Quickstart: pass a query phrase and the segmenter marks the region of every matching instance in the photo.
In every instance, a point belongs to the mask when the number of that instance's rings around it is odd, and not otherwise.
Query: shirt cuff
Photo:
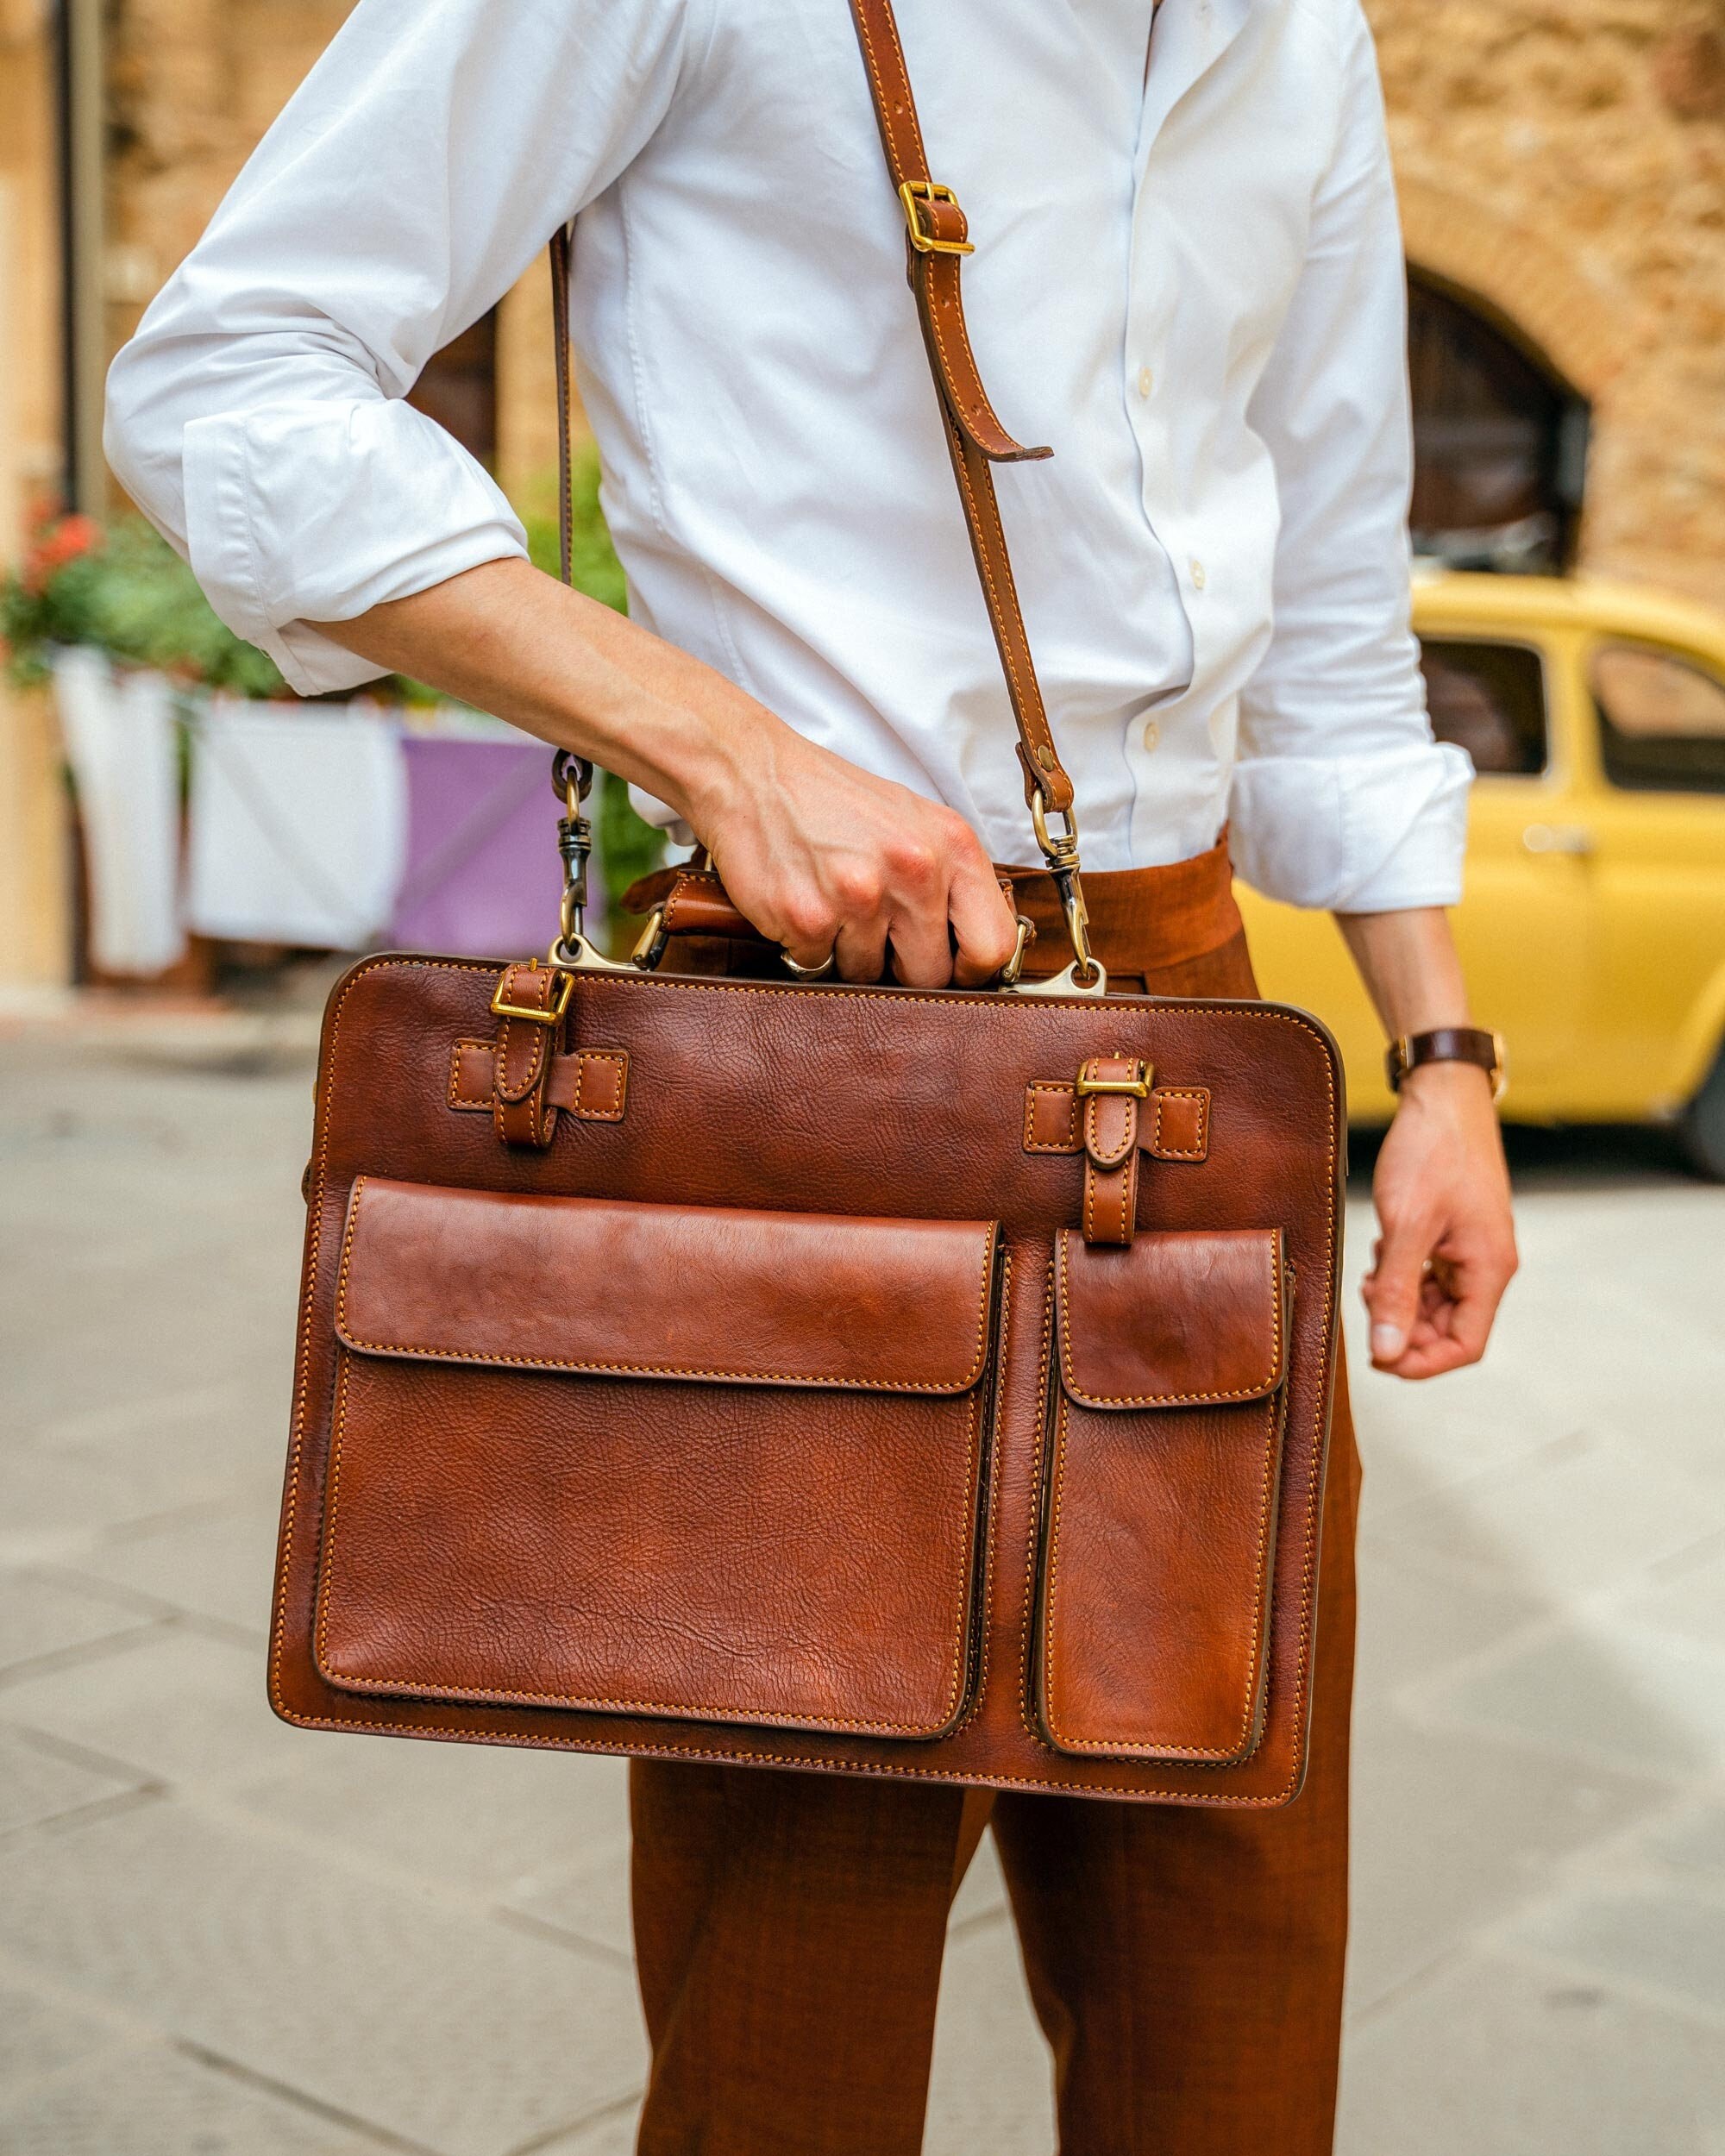
[[[1293,756],[1244,759],[1235,768],[1230,807],[1230,843],[1235,864],[1243,879],[1268,897],[1300,906],[1346,912],[1367,912],[1454,905],[1461,895],[1472,765],[1458,746],[1427,741],[1385,755],[1338,758]]]
[[[217,615],[232,630],[267,652],[297,693],[310,696],[351,688],[386,671],[322,636],[310,624],[352,619],[376,605],[425,590],[487,560],[527,556],[525,533],[505,497],[483,468],[432,420],[400,400],[379,398],[338,407],[322,402],[197,419],[184,429],[183,470],[189,561]]]

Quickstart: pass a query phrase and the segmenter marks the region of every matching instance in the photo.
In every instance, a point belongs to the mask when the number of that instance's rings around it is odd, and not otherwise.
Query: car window
[[[1594,697],[1600,719],[1602,757],[1609,780],[1622,789],[1725,793],[1725,683],[1697,664],[1660,648],[1617,642],[1603,646],[1595,653],[1592,669]]]
[[[1545,770],[1548,757],[1547,720],[1542,664],[1538,653],[1524,646],[1480,640],[1427,636],[1421,641],[1421,663],[1433,733],[1438,739],[1463,747],[1481,774],[1534,775]]]

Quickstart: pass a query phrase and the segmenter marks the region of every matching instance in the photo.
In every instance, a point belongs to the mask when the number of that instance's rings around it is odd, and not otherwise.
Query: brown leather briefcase
[[[961,993],[662,971],[656,962],[674,931],[749,934],[710,874],[679,878],[629,964],[604,961],[582,933],[586,768],[560,758],[567,903],[550,959],[505,964],[388,954],[358,963],[331,994],[319,1062],[296,1390],[271,1658],[276,1711],[301,1726],[478,1742],[674,1756],[1193,1803],[1275,1806],[1296,1794],[1303,1771],[1338,1282],[1344,1096],[1333,1041],[1306,1013],[1267,1004],[1113,996],[1088,953],[1070,785],[1053,747],[1013,591],[989,465],[1027,455],[995,419],[976,374],[959,301],[964,216],[929,172],[888,0],[852,0],[952,458],[1003,662],[1036,837],[1063,897],[1074,959],[1054,981]],[[562,372],[568,248],[553,248]]]

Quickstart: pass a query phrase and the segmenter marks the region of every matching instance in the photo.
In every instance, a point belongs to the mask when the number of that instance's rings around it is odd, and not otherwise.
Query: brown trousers
[[[1233,1812],[652,1760],[631,1764],[635,1945],[653,2059],[638,2156],[913,2156],[920,2147],[948,1908],[985,1828],[993,1827],[1037,2014],[1053,2052],[1062,2156],[1327,2156],[1332,2143],[1346,1921],[1347,1779],[1354,1622],[1353,1545],[1358,1470],[1343,1380],[1338,1389],[1322,1540],[1309,1771],[1302,1796],[1284,1810]],[[1087,879],[1095,945],[1117,987],[1164,994],[1255,995],[1223,844],[1174,867]],[[1047,878],[1014,873],[1019,905],[1037,921],[1043,971],[1063,962],[1063,930]]]

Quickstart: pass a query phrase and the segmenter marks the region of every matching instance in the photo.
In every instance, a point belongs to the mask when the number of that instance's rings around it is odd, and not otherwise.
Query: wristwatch
[[[1502,1037],[1496,1032],[1473,1027],[1447,1027],[1398,1037],[1390,1044],[1386,1058],[1387,1078],[1391,1089],[1397,1092],[1408,1072],[1424,1064],[1445,1062],[1463,1062],[1484,1069],[1491,1080],[1494,1101],[1502,1096],[1507,1082],[1507,1054]]]

